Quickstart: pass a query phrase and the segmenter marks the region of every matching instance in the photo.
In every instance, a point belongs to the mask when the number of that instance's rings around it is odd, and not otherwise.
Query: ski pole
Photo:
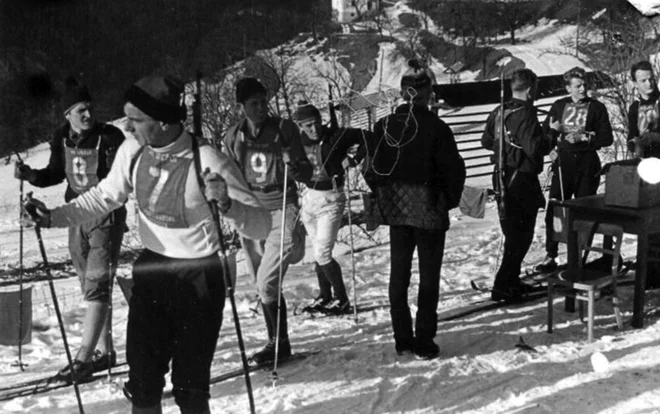
[[[228,263],[226,253],[226,248],[220,223],[218,206],[217,201],[212,201],[210,205],[214,222],[219,238],[223,277],[232,309],[232,313],[235,326],[244,374],[250,407],[250,413],[256,414],[250,376],[250,372],[245,350],[234,294],[234,288],[230,276]]]
[[[280,233],[279,271],[278,282],[278,295],[277,318],[275,341],[275,355],[273,369],[271,376],[274,385],[278,378],[277,367],[279,352],[280,324],[280,318],[282,294],[282,282],[284,270],[283,266],[284,254],[283,252],[284,248],[286,217],[287,188],[288,180],[288,164],[284,162],[284,178],[283,191],[282,214]]]
[[[354,304],[353,309],[355,323],[358,324],[357,305],[356,275],[355,266],[354,245],[352,223],[351,203],[350,194],[349,176],[348,174],[349,170],[348,166],[345,170],[345,189],[347,201],[348,215],[349,234],[351,255],[352,277],[353,293],[353,300]]]
[[[24,240],[24,232],[22,212],[24,193],[24,180],[20,178],[19,205],[19,319],[18,342],[18,366],[21,371],[24,371],[24,365],[22,361],[23,322],[23,286],[24,266],[23,262],[24,246],[23,244]],[[23,161],[17,150],[15,153],[20,164],[22,165]]]
[[[84,414],[84,410],[81,398],[79,387],[73,369],[73,361],[68,343],[63,320],[62,315],[60,311],[54,284],[42,237],[41,232],[40,225],[35,222],[35,231],[45,270],[50,289],[51,295],[59,326],[65,350],[71,373],[71,378],[75,393],[80,414]],[[28,193],[27,200],[31,199],[31,193]]]

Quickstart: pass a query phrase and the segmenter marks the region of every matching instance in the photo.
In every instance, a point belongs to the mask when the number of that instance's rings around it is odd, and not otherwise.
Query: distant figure
[[[638,158],[656,157],[660,159],[660,92],[657,87],[657,83],[652,64],[647,61],[639,61],[631,66],[631,77],[639,95],[637,100],[632,103],[628,112],[628,151]],[[660,288],[660,264],[649,261],[647,269],[646,289]],[[652,247],[660,248],[660,235],[651,235],[649,243]]]
[[[122,205],[91,221],[70,226],[68,244],[72,262],[76,270],[87,307],[84,318],[82,343],[74,358],[72,367],[67,366],[58,372],[57,379],[70,382],[71,370],[79,382],[117,362],[109,327],[112,317],[109,310],[111,285],[116,269],[125,226],[126,208]],[[50,187],[68,181],[64,199],[68,202],[85,193],[108,175],[117,150],[124,140],[124,134],[115,127],[95,121],[92,98],[85,86],[70,76],[65,83],[66,88],[61,102],[63,114],[67,122],[55,131],[50,140],[51,153],[48,165],[42,169],[34,169],[20,161],[16,163],[15,177],[24,180],[37,187]]]
[[[538,121],[536,107],[532,104],[535,98],[537,83],[537,75],[529,69],[520,69],[513,72],[510,85],[512,92],[512,98],[504,104],[503,113],[499,106],[492,111],[487,120],[486,128],[481,139],[482,146],[486,149],[494,151],[492,159],[496,165],[500,142],[500,123],[503,115],[505,130],[505,149],[504,183],[506,190],[504,201],[505,209],[504,216],[500,215],[500,223],[504,237],[504,251],[500,267],[495,277],[491,298],[495,301],[517,301],[528,292],[528,287],[520,281],[521,264],[531,245],[538,211],[545,203],[538,177],[543,168],[543,157],[549,153],[552,147],[552,138],[545,136]]]
[[[607,110],[604,104],[587,96],[588,84],[585,70],[579,67],[575,67],[564,74],[565,87],[570,96],[557,100],[552,106],[544,123],[544,133],[551,135],[556,148],[549,154],[552,161],[552,178],[549,199],[564,200],[596,194],[600,181],[601,164],[597,151],[612,144],[613,140],[612,130]],[[553,240],[553,209],[550,205],[546,211],[545,221],[546,227],[546,258],[534,269],[541,272],[549,272],[557,269],[558,242]]]
[[[437,310],[441,270],[446,233],[450,225],[448,211],[459,204],[466,175],[464,160],[460,157],[452,130],[430,110],[428,106],[432,91],[431,79],[425,70],[412,68],[401,78],[401,95],[405,102],[397,108],[394,113],[377,121],[368,150],[371,159],[365,177],[375,196],[375,209],[382,218],[382,224],[390,226],[390,268],[389,297],[396,352],[400,355],[412,353],[423,359],[437,358],[440,351],[434,340],[437,332]],[[420,274],[414,332],[411,313],[408,303],[408,290],[411,278],[413,255],[417,248]]]
[[[315,269],[319,284],[320,294],[303,310],[309,312],[319,312],[338,315],[349,311],[350,303],[343,280],[341,267],[332,256],[333,249],[342,220],[346,199],[344,191],[346,168],[357,165],[364,155],[364,147],[369,131],[351,128],[323,127],[320,111],[314,105],[301,101],[292,117],[302,131],[301,138],[303,146],[313,168],[312,178],[304,183],[302,198],[302,219],[308,234],[312,240],[315,259]],[[355,159],[348,154],[350,149],[355,145],[359,146]]]
[[[260,240],[241,239],[242,248],[246,254],[248,265],[255,279],[267,329],[268,341],[264,348],[252,355],[250,360],[258,364],[273,361],[277,358],[278,362],[286,360],[291,354],[291,346],[288,335],[286,303],[280,287],[280,264],[284,274],[293,260],[294,252],[304,248],[304,241],[295,237],[294,230],[299,210],[296,181],[305,182],[312,178],[312,168],[302,146],[298,128],[292,121],[268,115],[267,89],[256,78],[243,78],[236,83],[236,100],[244,117],[228,130],[224,139],[224,149],[237,163],[250,188],[271,215],[272,225],[266,232],[266,236]],[[284,241],[283,252],[280,256],[282,232]],[[282,205],[286,196],[286,208]],[[288,168],[285,177],[285,163]]]

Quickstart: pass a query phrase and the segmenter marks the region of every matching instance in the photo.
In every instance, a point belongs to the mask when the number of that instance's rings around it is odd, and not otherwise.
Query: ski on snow
[[[73,384],[62,381],[54,381],[52,375],[46,378],[42,378],[26,381],[0,389],[0,401],[5,401],[17,398],[40,394],[68,387]],[[210,384],[216,384],[234,378],[242,376],[244,372],[243,368],[241,367],[236,369],[221,371],[220,370],[211,376]],[[303,360],[312,355],[320,353],[319,349],[310,351],[303,351],[295,353],[290,357],[277,365],[284,366],[294,362]],[[107,371],[101,371],[94,374],[90,377],[78,382],[79,385],[88,384],[108,377]],[[128,365],[124,362],[116,366],[111,373],[112,378],[124,376],[128,374]],[[267,362],[260,364],[251,364],[249,367],[250,372],[261,370],[267,370],[273,367],[273,362]],[[172,396],[171,390],[164,392],[163,397],[167,398]]]

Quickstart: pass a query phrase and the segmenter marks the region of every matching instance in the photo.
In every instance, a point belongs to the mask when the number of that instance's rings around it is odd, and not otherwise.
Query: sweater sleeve
[[[36,187],[43,188],[52,186],[62,183],[66,178],[65,167],[63,157],[62,138],[58,138],[58,134],[54,134],[50,142],[50,156],[49,161],[46,167],[42,169],[37,169],[33,170],[35,174],[34,179],[30,181],[30,184]]]
[[[608,113],[605,105],[597,101],[591,102],[594,106],[594,111],[592,127],[592,131],[587,131],[595,133],[589,144],[592,149],[597,150],[604,147],[610,146],[613,142],[613,135]]]
[[[630,153],[635,153],[635,147],[634,138],[639,137],[639,133],[637,121],[638,121],[639,103],[640,102],[636,101],[630,106],[628,113],[628,134],[627,139],[628,149]]]
[[[101,217],[122,206],[126,201],[133,188],[131,177],[131,167],[132,161],[140,149],[139,143],[133,139],[127,139],[120,146],[111,169],[107,176],[91,189],[70,202],[55,208],[51,212],[51,227],[68,227],[81,224]]]
[[[439,133],[437,138],[441,144],[437,146],[437,153],[436,157],[439,174],[440,182],[444,189],[450,209],[458,206],[461,198],[466,177],[466,170],[464,161],[459,153],[453,132],[446,123],[438,120],[439,129]]]
[[[295,180],[304,183],[311,179],[313,172],[313,168],[306,154],[302,145],[299,129],[292,121],[286,120],[282,120],[280,127],[284,142],[284,146],[288,149],[291,160],[296,169],[295,173],[292,172],[292,175]]]
[[[224,218],[229,222],[230,226],[246,238],[258,240],[266,238],[271,228],[271,215],[249,189],[236,163],[227,155],[210,146],[200,146],[201,166],[207,166],[213,172],[219,173],[227,184],[228,194],[232,201],[229,210],[224,214]]]

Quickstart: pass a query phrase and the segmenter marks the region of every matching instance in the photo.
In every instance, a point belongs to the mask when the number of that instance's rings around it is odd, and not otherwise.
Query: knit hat
[[[236,101],[239,103],[243,103],[253,96],[259,94],[267,95],[267,91],[261,82],[255,78],[249,77],[240,79],[236,84]]]
[[[401,79],[401,87],[402,91],[406,91],[409,87],[417,91],[424,89],[431,86],[432,82],[431,78],[428,73],[427,69],[423,67],[416,59],[410,59],[408,62],[409,69],[404,74]]]
[[[293,120],[296,122],[301,122],[312,119],[321,119],[321,115],[319,110],[313,105],[306,101],[302,100],[298,102],[298,106],[293,114]]]
[[[139,80],[129,88],[125,95],[125,100],[130,103],[149,116],[154,119],[169,124],[174,124],[184,121],[187,115],[187,109],[183,101],[184,85],[180,80],[166,76],[148,76]]]
[[[70,76],[65,79],[65,91],[61,101],[61,106],[65,115],[71,111],[73,107],[82,102],[88,102],[92,100],[91,96],[88,91],[87,87],[72,76]]]

